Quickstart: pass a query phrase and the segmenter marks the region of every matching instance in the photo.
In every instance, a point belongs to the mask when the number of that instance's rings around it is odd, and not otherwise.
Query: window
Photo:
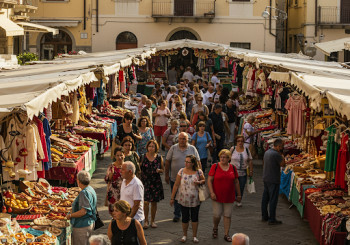
[[[245,43],[235,42],[230,42],[230,47],[239,48],[247,49],[251,49],[251,43],[247,43],[243,42]]]
[[[117,36],[116,43],[116,50],[127,49],[133,48],[137,48],[137,38],[133,33],[126,31],[121,33]]]

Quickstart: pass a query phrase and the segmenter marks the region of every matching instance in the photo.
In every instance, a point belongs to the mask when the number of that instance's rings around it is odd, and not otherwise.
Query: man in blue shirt
[[[266,151],[264,156],[263,163],[263,172],[264,192],[263,192],[261,208],[262,214],[262,221],[268,221],[268,225],[274,225],[281,224],[283,222],[276,219],[276,210],[278,201],[280,181],[281,167],[285,167],[285,160],[283,154],[282,156],[284,143],[282,139],[277,138],[274,142],[273,148]],[[269,205],[269,211],[267,210]]]

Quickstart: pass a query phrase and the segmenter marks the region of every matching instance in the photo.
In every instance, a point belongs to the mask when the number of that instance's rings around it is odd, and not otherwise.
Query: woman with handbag
[[[95,221],[97,220],[97,212],[96,208],[97,204],[97,196],[95,191],[90,185],[91,177],[88,171],[81,170],[77,175],[77,184],[81,189],[81,191],[74,201],[72,205],[72,212],[65,217],[70,220],[73,227],[72,232],[72,243],[75,245],[89,245],[89,239],[93,230]]]
[[[135,142],[142,139],[142,137],[139,131],[137,126],[134,123],[133,125],[134,114],[130,112],[127,112],[124,114],[123,123],[118,126],[117,131],[117,135],[115,140],[116,142],[115,143],[119,144],[126,136],[130,136],[134,141]]]
[[[232,209],[233,204],[236,199],[239,203],[241,200],[241,196],[237,170],[233,165],[229,163],[231,158],[231,154],[229,150],[225,149],[220,151],[219,156],[220,161],[212,166],[208,175],[208,187],[212,201],[213,209],[213,221],[214,225],[212,234],[213,238],[217,238],[218,234],[218,226],[220,222],[221,216],[224,216],[224,240],[228,242],[233,242],[229,233],[231,223]],[[235,195],[237,192],[237,196]]]
[[[196,100],[197,104],[195,104],[192,108],[190,120],[193,126],[194,125],[195,125],[199,119],[199,112],[202,111],[207,117],[209,114],[209,110],[207,106],[202,103],[203,101],[203,97],[200,95],[198,95]]]
[[[205,127],[206,127],[205,123],[201,121],[201,122],[198,123],[198,132],[194,133],[191,144],[197,148],[198,153],[201,160],[201,164],[203,172],[204,174],[206,169],[208,156],[208,150],[212,149],[211,144],[212,140],[209,133],[205,131]]]
[[[114,150],[114,156],[115,160],[113,163],[108,166],[105,178],[105,182],[107,183],[107,187],[106,204],[109,208],[110,215],[111,214],[112,214],[114,209],[113,206],[120,198],[120,194],[121,186],[123,180],[121,174],[121,167],[124,162],[125,155],[124,153],[124,149],[120,146],[116,146]]]
[[[232,155],[231,158],[231,164],[236,167],[238,174],[238,178],[240,187],[240,191],[243,198],[244,189],[247,182],[247,176],[252,177],[253,171],[252,155],[251,154],[248,148],[244,146],[244,136],[239,134],[236,138],[236,145],[231,148],[230,151]],[[237,207],[241,207],[242,205],[241,201],[236,203]]]
[[[181,207],[183,236],[180,241],[184,243],[187,239],[187,232],[189,224],[189,220],[191,219],[193,234],[193,242],[198,243],[199,241],[197,237],[198,223],[198,217],[200,206],[199,193],[198,189],[199,185],[203,185],[205,182],[205,178],[203,173],[199,166],[197,159],[194,155],[187,155],[185,161],[185,168],[181,168],[177,175],[175,183],[172,192],[170,204],[172,206],[175,201],[175,195],[177,200]]]
[[[160,174],[164,173],[164,165],[162,156],[158,154],[159,146],[155,140],[150,140],[147,144],[147,153],[141,157],[140,165],[141,169],[141,180],[144,186],[144,210],[145,218],[144,229],[147,229],[149,226],[149,203],[151,203],[151,224],[150,222],[152,228],[158,228],[155,222],[155,218],[157,210],[157,203],[164,199],[164,194],[162,182]]]
[[[113,219],[108,228],[107,234],[113,245],[145,245],[147,244],[142,227],[139,221],[129,217],[131,210],[131,206],[127,201],[121,200],[116,202],[114,206],[114,210],[112,215]]]

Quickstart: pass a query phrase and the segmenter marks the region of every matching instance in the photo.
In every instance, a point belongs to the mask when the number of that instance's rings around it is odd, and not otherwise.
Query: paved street
[[[277,218],[283,221],[283,224],[279,226],[269,226],[265,223],[261,222],[260,208],[260,204],[263,187],[262,186],[262,168],[261,161],[254,161],[255,169],[255,177],[257,194],[249,194],[245,193],[243,200],[243,207],[239,208],[234,206],[230,233],[231,235],[237,232],[242,232],[247,234],[250,238],[251,244],[256,245],[265,244],[280,245],[282,241],[284,245],[300,244],[307,245],[318,244],[311,231],[307,222],[302,220],[299,214],[295,208],[289,209],[290,204],[284,196],[280,196],[277,214]],[[146,239],[149,244],[181,244],[178,240],[182,237],[181,222],[177,223],[172,223],[172,216],[173,208],[169,206],[170,196],[170,187],[164,183],[165,195],[165,199],[158,204],[158,212],[156,217],[156,221],[158,228],[154,229],[150,228],[145,231]],[[106,234],[110,218],[107,208],[104,204],[106,189],[104,178],[107,166],[111,163],[109,151],[103,160],[98,161],[97,169],[93,176],[92,185],[96,190],[98,197],[98,209],[100,214],[106,225],[94,233],[98,234],[101,233]],[[201,207],[199,221],[199,232],[198,237],[201,244],[208,244],[212,245],[221,244],[228,244],[223,239],[223,225],[221,221],[219,228],[219,237],[216,239],[212,239],[212,216],[211,201],[207,200]],[[189,230],[188,239],[192,237],[191,229]],[[190,239],[186,242],[192,244]]]

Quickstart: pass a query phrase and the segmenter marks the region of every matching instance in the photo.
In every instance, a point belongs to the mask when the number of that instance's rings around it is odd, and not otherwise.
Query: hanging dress
[[[332,172],[336,170],[337,156],[337,155],[339,148],[339,144],[336,143],[334,139],[335,137],[336,129],[334,125],[331,126],[326,129],[326,130],[328,133],[327,147],[326,154],[325,166],[324,171],[328,172]]]
[[[335,185],[340,187],[343,189],[345,189],[346,185],[345,176],[346,169],[346,165],[348,162],[350,158],[349,155],[347,143],[349,139],[349,137],[347,134],[343,134],[343,136],[341,140],[341,144],[340,149],[338,152],[338,156],[336,169],[335,184]]]

